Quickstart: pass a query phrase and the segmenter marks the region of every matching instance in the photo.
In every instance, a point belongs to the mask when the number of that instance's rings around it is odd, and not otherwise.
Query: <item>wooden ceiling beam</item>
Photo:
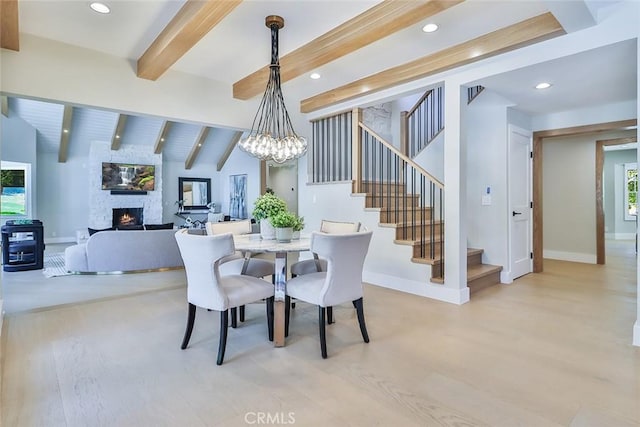
[[[0,0],[0,48],[8,49],[10,50],[19,51],[19,23],[18,0]]]
[[[154,146],[154,153],[159,154],[162,152],[167,136],[171,128],[173,122],[168,121],[164,121],[161,127],[158,137]]]
[[[71,134],[71,130],[73,114],[73,106],[65,105],[64,107],[62,125],[58,158],[58,163],[65,163],[68,157],[69,143]]]
[[[540,15],[492,32],[468,41],[413,61],[369,76],[340,87],[301,101],[300,112],[307,113],[361,96],[377,92],[381,90],[408,82],[474,62],[558,36],[566,33],[551,13],[545,13]]]
[[[208,135],[210,128],[208,127],[202,127],[198,136],[185,162],[185,169],[190,170],[195,161]]]
[[[224,18],[243,1],[241,0],[187,0],[180,10],[147,49],[137,62],[137,76],[145,79],[156,80]]]
[[[281,72],[281,83],[286,82],[379,40],[437,14],[463,1],[459,0],[444,1],[436,0],[425,1],[387,0],[382,2],[290,53],[280,58]],[[233,96],[238,99],[247,100],[263,92],[269,76],[269,64],[259,70],[233,84]]]
[[[224,166],[230,155],[239,141],[243,133],[242,131],[236,131],[232,137],[230,142],[225,151],[219,160],[217,164],[217,170],[218,172],[222,170]]]
[[[120,148],[122,139],[128,116],[124,114],[119,114],[118,120],[112,137],[111,144],[111,150],[117,151]]]

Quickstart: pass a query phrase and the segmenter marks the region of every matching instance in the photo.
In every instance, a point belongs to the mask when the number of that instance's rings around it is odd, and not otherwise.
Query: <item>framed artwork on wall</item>
[[[242,174],[240,175],[230,175],[230,195],[229,214],[231,218],[238,219],[245,219],[248,217],[246,204],[247,182],[247,174]]]

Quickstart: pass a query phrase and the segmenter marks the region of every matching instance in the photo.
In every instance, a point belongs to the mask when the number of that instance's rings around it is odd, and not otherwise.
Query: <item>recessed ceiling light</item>
[[[537,89],[547,89],[547,88],[551,87],[551,84],[546,82],[541,82],[534,87]]]
[[[92,2],[90,5],[91,9],[97,12],[102,14],[106,14],[110,13],[110,9],[106,4],[98,2]]]
[[[423,32],[429,33],[434,32],[437,30],[438,30],[438,25],[433,23],[428,23],[430,24],[427,24],[422,28]]]
[[[311,80],[312,79],[318,79],[322,76],[319,73],[315,72],[310,75]]]
[[[64,134],[65,133],[68,133],[68,129],[63,129]]]

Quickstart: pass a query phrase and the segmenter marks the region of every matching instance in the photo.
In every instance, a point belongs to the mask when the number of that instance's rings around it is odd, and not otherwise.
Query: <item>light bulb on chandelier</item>
[[[280,68],[278,54],[278,30],[284,27],[284,19],[278,16],[272,15],[266,17],[265,24],[271,31],[271,59],[269,79],[261,102],[254,118],[251,130],[248,135],[239,142],[240,148],[249,154],[262,160],[272,160],[279,163],[298,158],[305,154],[307,150],[307,142],[305,138],[297,135],[293,127],[285,105],[280,83]]]

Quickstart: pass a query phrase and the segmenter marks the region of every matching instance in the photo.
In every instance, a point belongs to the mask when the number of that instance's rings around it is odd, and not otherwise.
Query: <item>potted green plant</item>
[[[286,202],[271,192],[267,192],[267,193],[257,198],[254,203],[254,208],[252,212],[253,217],[260,223],[260,232],[263,239],[275,239],[275,230],[268,219],[282,212],[287,212],[287,207]]]
[[[289,242],[292,240],[293,228],[297,223],[298,217],[294,213],[287,211],[282,211],[271,217],[270,218],[271,225],[275,228],[275,233],[276,239],[280,242]]]
[[[293,239],[299,239],[300,237],[300,233],[304,227],[304,218],[296,215],[296,219],[295,223],[292,228],[293,228]]]

